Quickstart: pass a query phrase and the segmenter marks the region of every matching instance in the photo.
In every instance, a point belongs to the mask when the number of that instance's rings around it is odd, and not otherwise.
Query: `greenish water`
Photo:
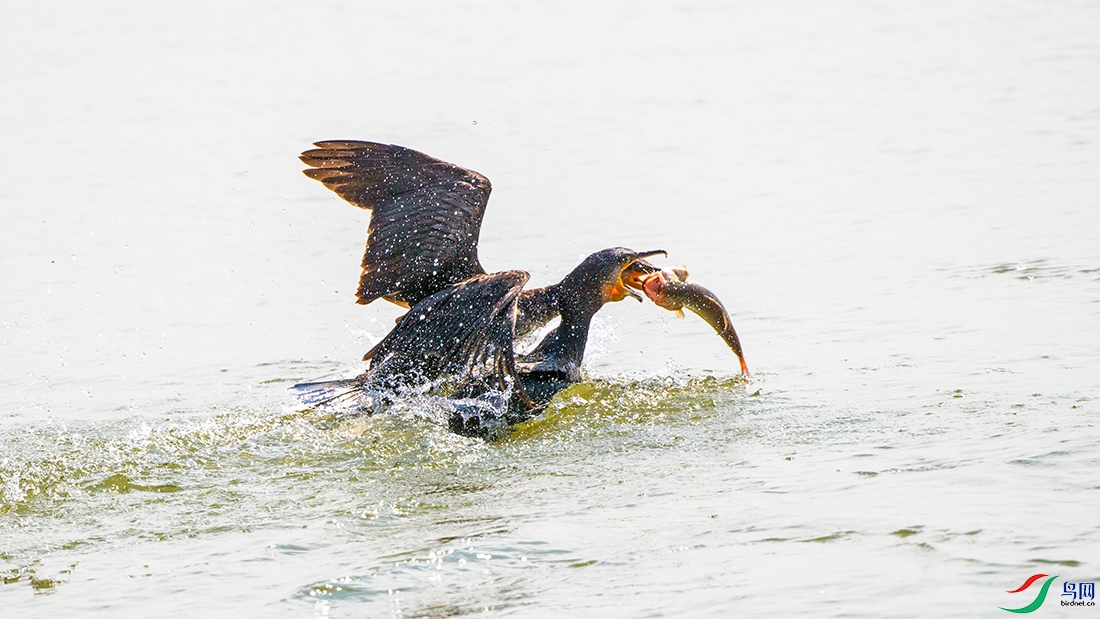
[[[560,616],[996,616],[1032,601],[1007,592],[1038,572],[1075,582],[1100,580],[1098,395],[1100,391],[1100,119],[1099,12],[1088,4],[687,3],[682,5],[280,4],[27,4],[4,9],[0,28],[0,77],[13,93],[0,104],[0,205],[0,602],[5,616]],[[585,361],[589,379],[561,394],[543,415],[491,443],[447,433],[438,400],[411,399],[371,418],[300,409],[285,390],[298,381],[350,376],[401,310],[352,302],[368,217],[301,175],[296,155],[316,139],[368,139],[405,144],[486,174],[494,186],[481,237],[481,261],[490,269],[527,268],[535,286],[556,281],[588,253],[608,246],[662,247],[729,307],[753,375],[744,382],[732,354],[702,321],[626,300],[600,312]],[[1056,581],[1041,612],[1058,613]]]

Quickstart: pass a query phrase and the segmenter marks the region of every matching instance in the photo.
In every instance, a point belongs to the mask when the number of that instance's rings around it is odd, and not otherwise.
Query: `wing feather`
[[[526,400],[516,373],[513,349],[517,298],[530,276],[525,271],[506,271],[488,275],[476,276],[436,293],[413,306],[397,325],[367,356],[372,362],[363,382],[390,387],[431,382],[447,377],[495,381],[503,385],[507,377]]]
[[[492,186],[483,175],[401,146],[359,141],[323,141],[315,143],[316,148],[302,153],[301,160],[312,168],[303,171],[309,177],[319,181],[353,205],[372,211],[357,297],[360,304],[367,304],[380,297],[413,305],[438,291],[485,272],[478,259],[477,248],[482,220]]]

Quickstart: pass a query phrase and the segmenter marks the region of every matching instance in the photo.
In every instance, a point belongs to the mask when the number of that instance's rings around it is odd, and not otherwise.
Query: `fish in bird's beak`
[[[622,270],[620,276],[620,282],[623,286],[639,290],[643,289],[643,281],[645,277],[660,272],[660,268],[656,267],[644,259],[656,255],[668,255],[664,250],[652,250],[652,251],[636,253],[632,255],[627,263]],[[637,295],[631,294],[637,298],[641,302],[641,297]]]
[[[608,291],[608,300],[613,301],[620,301],[629,296],[642,303],[643,298],[631,288],[642,290],[641,278],[647,275],[656,273],[661,270],[644,259],[656,255],[667,255],[666,250],[653,250],[644,252],[636,252],[626,256],[624,266],[620,273],[619,281],[614,284]]]
[[[624,280],[628,279],[633,287],[641,289],[655,304],[683,316],[683,308],[687,308],[705,320],[723,339],[739,359],[741,371],[746,377],[749,373],[743,354],[741,344],[727,312],[723,305],[713,292],[694,282],[688,282],[688,270],[683,265],[653,273],[624,275]],[[641,285],[634,285],[634,281]]]
[[[643,290],[644,279],[648,276],[659,272],[660,269],[642,258],[629,264],[622,270],[620,279],[623,284],[631,288],[639,290]]]

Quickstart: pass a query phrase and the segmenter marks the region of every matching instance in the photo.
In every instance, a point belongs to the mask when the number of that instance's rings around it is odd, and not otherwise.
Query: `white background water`
[[[37,3],[0,8],[0,420],[0,602],[14,616],[446,616],[484,611],[503,616],[997,616],[1031,601],[1034,589],[1007,595],[1033,573],[1059,574],[1042,614],[1089,614],[1056,605],[1063,581],[1100,581],[1100,434],[1096,422],[1100,378],[1100,9],[1090,3],[689,2],[514,5],[487,3]],[[319,139],[365,139],[403,144],[482,172],[495,184],[480,243],[487,269],[527,268],[535,286],[555,281],[585,254],[604,247],[664,248],[731,309],[754,377],[743,386],[733,356],[702,321],[627,302],[604,308],[587,362],[592,381],[563,395],[543,418],[490,445],[449,435],[416,402],[383,416],[338,423],[319,413],[295,411],[284,389],[295,381],[356,373],[360,354],[389,328],[399,309],[352,302],[368,217],[301,175],[297,154]]]

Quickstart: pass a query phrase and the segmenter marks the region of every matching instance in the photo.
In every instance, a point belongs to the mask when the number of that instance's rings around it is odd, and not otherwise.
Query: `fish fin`
[[[684,319],[685,315],[682,309],[676,309],[678,310],[673,310],[673,311],[677,316],[679,319]]]

